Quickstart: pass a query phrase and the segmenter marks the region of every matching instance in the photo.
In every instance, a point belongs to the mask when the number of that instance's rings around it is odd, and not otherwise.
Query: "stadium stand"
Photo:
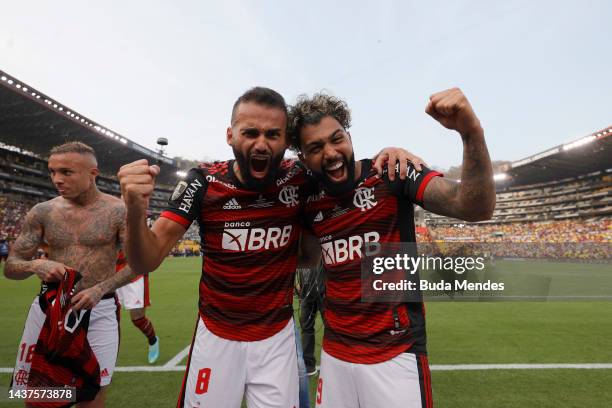
[[[44,159],[51,147],[70,141],[82,141],[95,149],[100,160],[100,169],[103,174],[114,175],[122,164],[145,158],[152,162],[158,162],[166,166],[169,171],[160,174],[160,183],[174,186],[176,179],[176,171],[180,170],[176,165],[176,161],[161,154],[136,143],[92,120],[0,70],[0,142],[21,151],[25,151],[33,156]]]
[[[564,145],[560,145],[513,163],[503,173],[496,176],[497,204],[492,220],[474,224],[439,216],[423,211],[416,212],[420,240],[445,239],[472,239],[484,242],[611,242],[612,181],[612,126]],[[56,192],[47,175],[46,157],[52,146],[73,140],[83,141],[96,149],[102,174],[98,179],[99,190],[118,196],[120,192],[115,175],[120,165],[142,158],[163,164],[163,170],[151,201],[153,219],[161,212],[178,178],[176,161],[135,143],[121,135],[80,114],[0,70],[0,234],[11,238],[19,234],[21,221],[29,208],[36,203],[56,196]],[[197,228],[192,226],[181,243],[173,251],[176,255],[199,254]]]
[[[57,193],[48,176],[47,167],[47,158],[49,150],[54,146],[70,141],[81,141],[95,148],[98,157],[101,174],[97,181],[100,191],[117,196],[120,196],[120,188],[115,175],[122,164],[143,158],[162,166],[162,172],[158,180],[158,185],[150,201],[152,217],[158,215],[165,206],[175,184],[179,177],[175,160],[140,145],[107,128],[51,98],[0,70],[0,234],[10,239],[15,237],[19,234],[23,217],[34,204],[55,197]]]
[[[0,145],[0,194],[5,195],[22,195],[34,203],[44,201],[57,196],[56,192],[47,175],[47,162],[31,153],[15,151],[9,147]],[[159,214],[164,207],[172,190],[170,186],[160,186],[154,193],[151,200],[151,207],[153,214]],[[120,188],[115,176],[101,174],[96,181],[100,190],[111,195],[120,196]]]
[[[441,239],[471,239],[483,242],[612,242],[610,218],[612,211],[612,136],[612,126],[586,136],[573,142],[559,146],[512,163],[505,172],[496,175],[497,203],[492,219],[478,223],[468,223],[458,220],[440,216],[424,211],[420,214],[422,228],[420,234],[422,240],[430,240],[432,236]]]
[[[464,240],[468,240],[480,242],[550,242],[554,243],[573,242],[612,242],[612,220],[601,218],[602,219],[552,221],[535,223],[531,222],[524,222],[493,224],[480,224],[452,226],[448,225],[430,226],[427,233],[423,234],[423,240],[429,241],[433,239],[442,240],[452,240],[460,237]]]
[[[496,176],[497,202],[492,219],[484,222],[470,223],[420,211],[421,227],[417,229],[418,240],[424,244],[422,250],[453,252],[486,253],[495,257],[514,258],[534,258],[550,260],[574,260],[594,262],[609,261],[610,257],[609,245],[612,241],[612,140],[612,128],[608,128],[567,144],[556,147],[513,163],[505,172]]]
[[[524,186],[514,186],[498,191],[496,208],[492,219],[485,222],[493,224],[515,222],[527,222],[557,220],[576,218],[582,219],[591,217],[604,216],[612,213],[612,168],[598,172],[566,179]],[[425,219],[428,224],[455,224],[459,221],[426,212]]]

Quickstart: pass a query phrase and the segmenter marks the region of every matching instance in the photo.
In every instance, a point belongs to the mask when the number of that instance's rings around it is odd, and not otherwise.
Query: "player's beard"
[[[322,172],[311,171],[314,176],[321,184],[326,193],[332,196],[339,196],[347,193],[353,189],[355,185],[355,163],[354,154],[353,152],[349,158],[343,155],[342,159],[347,170],[347,179],[339,183],[331,180],[324,169]]]
[[[268,170],[264,178],[260,179],[254,177],[251,173],[251,158],[244,155],[232,146],[232,149],[243,179],[243,183],[245,187],[251,190],[262,191],[272,183],[278,174],[281,162],[284,156],[284,152],[275,156],[271,156],[268,166]]]

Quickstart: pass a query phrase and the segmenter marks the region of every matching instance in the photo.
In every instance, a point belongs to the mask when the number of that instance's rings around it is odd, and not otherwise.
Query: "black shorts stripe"
[[[421,398],[421,402],[422,408],[433,408],[432,390],[431,383],[431,378],[427,356],[424,354],[415,354],[417,362]]]

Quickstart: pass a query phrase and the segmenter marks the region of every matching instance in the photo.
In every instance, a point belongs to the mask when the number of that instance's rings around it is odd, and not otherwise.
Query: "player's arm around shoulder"
[[[405,180],[408,174],[409,169],[411,165],[419,172],[422,171],[422,166],[428,166],[426,162],[420,157],[403,148],[397,147],[388,147],[384,148],[372,158],[372,166],[376,171],[378,175],[388,178],[389,182],[394,182],[396,177],[400,180]]]
[[[4,271],[5,276],[9,279],[21,280],[29,277],[35,273],[41,280],[48,281],[55,281],[60,279],[65,271],[65,266],[60,263],[48,260],[32,260],[43,241],[44,225],[44,220],[51,210],[52,202],[44,202],[36,205],[27,213],[22,228],[22,232],[10,249],[9,256]]]

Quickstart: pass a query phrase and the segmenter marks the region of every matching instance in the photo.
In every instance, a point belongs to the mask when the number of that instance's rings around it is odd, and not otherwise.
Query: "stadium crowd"
[[[0,198],[0,237],[8,239],[9,241],[17,237],[21,231],[22,222],[29,209],[35,204],[35,200],[19,198],[3,195]]]
[[[466,224],[444,225],[431,224],[426,228],[418,228],[418,242],[449,241],[456,241],[486,243],[505,243],[497,246],[497,256],[509,256],[514,255],[524,257],[533,256],[528,251],[536,251],[541,254],[558,257],[576,256],[582,258],[604,259],[610,255],[604,253],[605,245],[612,243],[612,221],[608,216],[587,220],[578,219],[542,222],[523,222],[492,224]],[[28,211],[38,200],[3,193],[0,197],[0,237],[4,237],[11,241],[20,233],[22,221]],[[172,251],[173,256],[199,256],[199,236],[195,223]],[[538,248],[534,243],[558,244],[556,250]],[[509,245],[511,244],[530,244],[528,245]]]
[[[612,241],[612,221],[608,218],[588,220],[569,220],[534,223],[488,224],[444,226],[431,225],[426,229],[420,229],[419,241],[426,243],[436,243],[428,250],[456,254],[474,254],[483,253],[498,257],[553,259],[610,260],[610,245]]]
[[[512,191],[504,190],[497,193],[496,207],[490,225],[505,222],[517,222],[530,223],[544,221],[570,219],[587,219],[599,217],[612,213],[612,176],[607,174],[597,174],[586,177],[560,180],[526,186],[513,187],[509,190],[521,188],[520,190]],[[425,212],[426,220],[438,224],[453,225],[457,221]]]
[[[535,222],[522,223],[486,224],[447,226],[429,226],[429,237],[424,237],[425,240],[437,239],[446,240],[460,239],[481,242],[550,242],[554,243],[579,242],[612,242],[612,221],[609,217],[591,220],[568,220],[534,223]]]

